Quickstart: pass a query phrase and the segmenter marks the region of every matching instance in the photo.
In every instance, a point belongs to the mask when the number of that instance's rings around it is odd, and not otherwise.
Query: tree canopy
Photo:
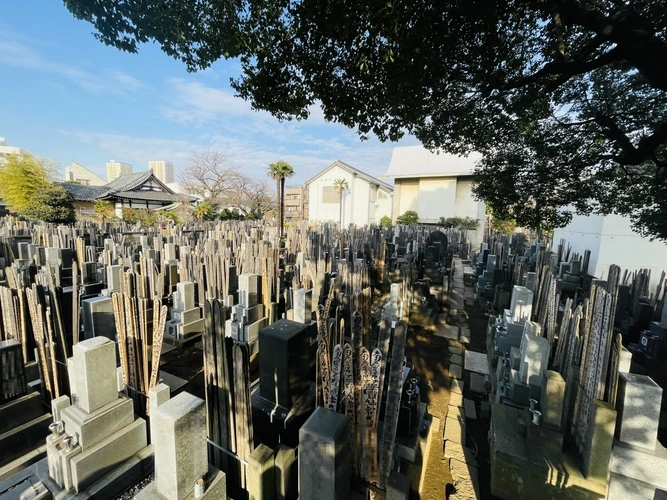
[[[630,3],[614,0],[472,0],[461,2],[402,0],[369,0],[364,2],[305,0],[183,0],[176,2],[93,0],[64,0],[73,14],[94,24],[99,40],[123,50],[136,51],[143,42],[157,41],[166,53],[184,62],[190,71],[201,70],[221,58],[240,58],[241,74],[231,84],[240,96],[281,119],[306,118],[312,105],[321,105],[326,119],[355,128],[363,138],[373,133],[382,140],[396,140],[409,132],[427,147],[461,155],[476,150],[484,155],[476,176],[476,194],[486,200],[496,215],[535,228],[565,224],[573,212],[630,214],[637,229],[648,235],[667,239],[667,9],[658,0],[636,0]]]
[[[9,155],[4,163],[0,163],[0,195],[5,201],[11,210],[20,214],[33,205],[36,195],[51,185],[52,170],[46,161],[25,153],[21,155]]]
[[[29,206],[21,212],[26,218],[57,224],[73,224],[76,220],[72,195],[60,185],[53,184],[41,189],[36,193]]]

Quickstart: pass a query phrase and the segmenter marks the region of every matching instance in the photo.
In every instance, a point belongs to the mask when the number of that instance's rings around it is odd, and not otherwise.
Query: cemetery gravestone
[[[347,416],[319,406],[299,431],[299,458],[298,463],[300,500],[332,500],[350,498],[350,468],[351,452],[349,440],[349,430],[350,422]]]

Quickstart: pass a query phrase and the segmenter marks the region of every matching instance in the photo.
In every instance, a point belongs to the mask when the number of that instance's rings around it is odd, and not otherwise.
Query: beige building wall
[[[86,185],[97,186],[102,186],[107,183],[104,179],[76,162],[72,161],[70,167],[65,168],[65,182],[75,182]]]
[[[133,169],[132,165],[112,160],[106,163],[107,173],[107,181],[110,182],[116,179],[122,175],[130,174],[133,173]]]
[[[149,163],[149,168],[154,172],[156,177],[165,184],[174,183],[174,167],[173,163],[168,161],[162,160],[150,160]]]

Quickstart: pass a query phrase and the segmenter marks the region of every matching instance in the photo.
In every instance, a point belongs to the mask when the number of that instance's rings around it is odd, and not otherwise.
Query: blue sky
[[[407,138],[399,143],[382,143],[375,139],[361,142],[354,131],[338,124],[326,123],[319,109],[314,109],[309,120],[302,122],[279,122],[267,113],[252,111],[248,103],[233,96],[228,79],[240,74],[237,61],[220,61],[205,71],[190,75],[182,63],[167,56],[154,43],[142,46],[138,54],[128,54],[102,44],[94,38],[92,25],[75,19],[59,1],[46,0],[3,1],[0,22],[0,96],[0,134],[9,145],[23,148],[38,156],[55,158],[64,169],[73,159],[106,179],[105,163],[111,159],[132,164],[135,171],[145,170],[150,159],[173,160],[177,172],[185,167],[192,152],[212,148],[225,152],[233,163],[252,176],[264,176],[266,165],[280,159],[290,162],[297,172],[291,184],[301,183],[337,158],[375,176],[382,175],[388,167],[393,146],[418,144],[414,138]]]

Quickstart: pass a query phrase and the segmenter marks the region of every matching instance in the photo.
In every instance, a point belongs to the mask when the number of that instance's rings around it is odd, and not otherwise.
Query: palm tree
[[[334,186],[339,189],[340,195],[340,210],[339,219],[341,227],[342,228],[343,205],[343,194],[345,190],[349,188],[347,181],[342,178],[334,180]]]
[[[266,174],[276,180],[279,226],[279,233],[282,238],[283,232],[284,192],[285,179],[293,176],[295,172],[290,164],[284,161],[279,161],[269,165]]]

